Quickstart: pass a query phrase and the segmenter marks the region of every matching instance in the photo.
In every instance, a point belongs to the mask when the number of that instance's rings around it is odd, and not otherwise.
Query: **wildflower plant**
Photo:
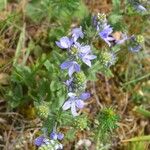
[[[128,32],[128,27],[125,21],[124,14],[130,15],[135,12],[139,14],[139,10],[143,12],[141,15],[145,15],[147,11],[146,5],[132,0],[126,0],[126,5],[123,11],[121,8],[121,4],[120,0],[113,0],[113,8],[112,13],[108,15],[103,13],[99,13],[93,16],[89,16],[83,19],[81,26],[70,28],[73,15],[79,5],[79,1],[70,0],[70,1],[65,0],[63,1],[59,0],[55,1],[51,0],[47,0],[42,2],[33,0],[26,6],[29,10],[27,16],[34,21],[38,21],[37,16],[33,15],[37,6],[41,10],[46,10],[39,14],[39,21],[45,18],[48,13],[48,20],[53,26],[47,29],[48,34],[45,40],[50,43],[48,47],[52,52],[47,52],[43,51],[41,55],[32,64],[28,65],[25,59],[21,64],[15,63],[11,79],[11,90],[6,94],[12,107],[16,107],[21,105],[28,104],[34,105],[38,117],[42,120],[43,126],[41,130],[41,135],[35,139],[34,143],[38,148],[40,150],[52,150],[63,149],[62,142],[66,143],[66,139],[72,140],[76,137],[77,133],[82,131],[91,130],[91,140],[97,144],[97,149],[100,149],[101,145],[106,143],[106,139],[110,139],[111,134],[116,127],[119,120],[119,117],[111,107],[106,107],[99,110],[98,115],[91,119],[86,112],[86,108],[88,108],[88,103],[93,96],[86,88],[88,80],[97,80],[96,75],[97,73],[101,73],[106,76],[113,76],[111,69],[117,62],[119,59],[120,53],[125,52],[133,54],[142,50],[142,47],[144,43],[144,37],[139,33],[132,33]],[[33,51],[41,44],[37,45],[37,40],[35,45],[31,41],[28,47],[31,51],[30,53],[34,55]],[[119,38],[115,36],[115,33],[119,33]]]
[[[95,74],[97,72],[102,72],[106,75],[106,71],[111,69],[109,68],[117,62],[117,54],[120,50],[121,46],[127,45],[128,50],[132,52],[138,52],[142,48],[142,44],[144,41],[143,36],[139,35],[135,36],[136,35],[128,36],[127,37],[127,33],[121,33],[119,40],[113,35],[116,31],[110,23],[105,14],[99,14],[93,17],[92,31],[95,32],[93,40],[103,40],[106,44],[104,50],[100,53],[97,52],[96,48],[93,41],[87,42],[86,41],[87,30],[83,30],[83,27],[74,28],[70,31],[69,36],[64,36],[59,39],[55,43],[60,50],[66,53],[64,59],[60,63],[59,68],[63,75],[62,77],[63,79],[62,84],[66,85],[66,96],[65,100],[61,104],[58,110],[58,115],[56,111],[54,116],[48,115],[48,116],[54,118],[51,120],[47,117],[46,123],[44,128],[46,133],[50,131],[50,136],[47,140],[49,144],[51,143],[50,139],[54,140],[56,143],[66,136],[61,133],[56,133],[57,130],[61,132],[61,126],[68,124],[72,126],[76,126],[76,130],[77,129],[83,130],[87,128],[87,120],[82,118],[79,124],[77,117],[82,116],[82,110],[86,107],[88,99],[92,96],[89,92],[86,92],[86,83],[88,79],[88,76],[91,72]],[[110,134],[117,126],[116,124],[119,119],[118,114],[117,116],[112,108],[106,108],[100,111],[102,112],[98,116],[98,127],[96,124],[96,132],[99,134],[96,134],[97,148],[98,150],[101,146],[98,141],[100,140],[104,142],[100,143],[103,144],[108,140],[105,140]],[[53,124],[53,129],[55,125],[55,131],[49,130],[47,124],[48,126],[52,120]],[[64,116],[69,117],[67,122],[61,122]],[[39,149],[45,146],[45,143],[42,141],[43,144],[36,144],[39,145]],[[93,71],[94,67],[96,67],[96,72]],[[71,134],[77,132],[72,130]],[[70,123],[74,120],[74,124]]]

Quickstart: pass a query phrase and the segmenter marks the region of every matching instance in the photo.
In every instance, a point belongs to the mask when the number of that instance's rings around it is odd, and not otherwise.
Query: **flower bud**
[[[85,117],[81,117],[76,119],[74,123],[75,127],[81,130],[83,130],[87,128],[88,126],[88,121],[86,115]]]
[[[98,20],[101,22],[105,22],[106,20],[106,14],[102,13],[98,13]]]
[[[77,89],[82,91],[85,90],[86,86],[86,76],[85,75],[82,71],[74,74],[74,78],[73,83],[74,81],[74,87]]]
[[[109,67],[115,63],[116,59],[115,55],[113,54],[115,53],[107,52],[103,52],[101,55],[101,60],[103,65],[107,67]]]
[[[141,35],[137,35],[136,38],[136,42],[140,44],[144,42],[144,37]]]
[[[36,106],[36,110],[37,114],[40,118],[44,120],[47,119],[47,118],[49,114],[49,107],[47,103],[43,103],[41,104],[37,104]]]
[[[78,52],[77,48],[73,47],[72,48],[70,52],[72,55],[76,55]]]

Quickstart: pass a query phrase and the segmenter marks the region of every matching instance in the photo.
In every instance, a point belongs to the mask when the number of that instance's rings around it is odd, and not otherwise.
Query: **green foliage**
[[[129,142],[126,148],[126,150],[148,150],[149,148],[148,149],[149,142],[131,142],[130,144]]]
[[[81,115],[83,116],[76,117],[74,123],[75,128],[76,128],[82,131],[82,130],[87,129],[88,125],[88,119],[86,115]]]
[[[74,76],[74,85],[75,89],[78,89],[75,91],[79,90],[80,91],[84,91],[86,87],[86,77],[84,73],[85,72],[78,72],[80,73],[75,73]]]
[[[102,135],[109,134],[107,133],[111,132],[116,128],[117,128],[116,122],[117,123],[119,121],[119,117],[114,111],[112,108],[103,108],[100,112],[98,116],[98,119],[100,124],[99,128],[100,127],[101,133]]]
[[[30,17],[34,22],[39,22],[40,21],[45,17],[46,17],[47,10],[45,9],[44,5],[43,5],[41,0],[35,0],[37,1],[33,0],[31,2],[30,0],[30,4],[29,2],[26,8],[26,15]],[[44,2],[46,2],[45,0]]]
[[[121,30],[119,31],[124,31],[126,28],[126,24],[125,26],[123,15],[123,9],[121,9],[121,1],[119,0],[114,0],[112,1],[113,3],[113,9],[110,15],[109,14],[109,18],[108,18],[113,27],[113,29],[118,31]]]
[[[50,111],[50,107],[49,103],[45,102],[41,103],[35,103],[35,106],[37,114],[39,117],[40,118],[44,120],[46,120],[48,118]]]
[[[70,129],[66,132],[66,140],[73,141],[76,137],[76,130],[72,128]]]
[[[108,58],[106,63],[106,58],[105,58],[102,56],[106,53],[104,52],[99,53],[101,52],[97,53],[97,61],[96,61],[93,63],[91,69],[90,67],[86,73],[87,77],[87,81],[88,80],[94,81],[97,80],[96,73],[100,72],[106,76],[108,77],[112,77],[113,75],[113,74],[110,69],[111,68],[104,64],[109,63],[107,62],[112,60],[109,59],[108,61]]]
[[[121,1],[119,0],[112,0],[113,6],[113,11],[119,13],[121,9],[120,10],[121,5]]]
[[[5,8],[6,2],[6,0],[1,0],[0,3],[0,11],[1,11]]]
[[[56,51],[51,53],[51,55],[50,60],[48,56],[43,55],[43,57],[38,59],[35,65],[29,66],[20,65],[16,65],[13,70],[11,79],[12,83],[12,88],[10,92],[8,94],[8,98],[10,102],[11,103],[17,102],[18,103],[14,104],[13,103],[14,107],[19,106],[19,104],[26,102],[27,104],[26,98],[31,101],[41,101],[44,97],[46,101],[54,101],[52,109],[53,110],[54,108],[59,109],[62,105],[64,101],[66,96],[65,93],[65,85],[62,84],[61,77],[63,74],[59,68],[60,61],[62,60],[62,56],[57,52]],[[17,91],[20,91],[22,96],[19,100],[17,97],[18,94]],[[13,97],[13,100],[10,99]],[[38,81],[37,83],[37,79],[38,77]],[[16,92],[14,91],[17,90]],[[58,107],[53,107],[56,106]]]
[[[119,120],[119,116],[114,112],[113,108],[109,107],[111,108],[103,108],[100,112],[97,117],[97,120],[95,122],[97,125],[97,127],[95,131],[95,137],[97,148],[98,149],[99,149],[104,146],[101,145],[106,145],[110,143],[110,138],[111,140],[112,135],[111,135],[113,132],[117,127],[117,123]]]
[[[63,17],[70,17],[76,11],[79,6],[79,0],[74,1],[72,0],[43,0],[45,1],[39,0],[33,0],[28,3],[26,11],[28,17],[29,16],[34,22],[38,22],[41,21],[44,17],[48,17],[48,21],[50,19],[52,22],[55,19],[60,19],[56,21],[62,20],[60,21],[67,19]]]
[[[78,23],[83,27],[85,35],[83,42],[90,45],[97,56],[97,60],[94,60],[91,68],[87,69],[86,65],[82,65],[83,72],[78,73],[74,73],[74,84],[75,88],[81,91],[85,90],[87,80],[97,80],[96,73],[100,72],[106,76],[114,76],[108,64],[112,61],[112,59],[108,52],[114,52],[115,54],[121,50],[120,46],[116,46],[109,48],[105,43],[103,47],[101,45],[105,42],[100,39],[96,30],[92,25],[92,16],[88,11],[84,3],[79,0],[32,0],[28,2],[25,12],[26,19],[30,19],[29,22],[33,21],[33,26],[37,23],[41,30],[44,30],[44,34],[33,38],[28,35],[28,29],[22,20],[22,14],[14,13],[10,14],[5,21],[0,22],[1,33],[11,25],[15,31],[17,39],[13,40],[13,44],[16,49],[15,56],[13,62],[13,69],[11,73],[11,79],[10,88],[7,93],[7,98],[10,105],[14,108],[18,107],[22,105],[26,106],[30,104],[34,105],[38,116],[43,122],[43,130],[47,132],[48,136],[55,126],[61,132],[61,127],[66,129],[65,136],[67,140],[73,141],[77,133],[86,131],[91,126],[91,131],[92,133],[94,128],[95,135],[95,140],[97,144],[97,150],[108,149],[111,135],[117,126],[117,122],[119,119],[112,108],[105,108],[100,111],[96,118],[95,124],[92,124],[84,113],[74,119],[69,111],[62,112],[62,107],[67,97],[67,91],[66,87],[63,83],[66,79],[67,75],[67,71],[63,71],[60,69],[60,65],[66,58],[66,53],[59,50],[56,47],[55,41],[69,33],[74,21]],[[108,19],[109,22],[115,31],[124,31],[128,28],[131,28],[126,23],[125,19],[135,12],[129,5],[125,8],[121,9],[121,0],[112,0],[113,6],[113,10]],[[136,61],[131,65],[129,65],[127,71],[124,73],[126,85],[134,84],[129,87],[129,91],[137,82],[136,77],[141,74],[141,70],[137,71],[138,67],[142,68],[142,64]],[[38,149],[40,150],[45,149],[53,149],[52,145],[44,145]],[[137,36],[136,41],[143,44],[144,41],[142,36]],[[136,93],[134,99],[139,99],[140,103],[144,97]],[[5,1],[0,1],[0,12],[5,6]],[[26,48],[27,50],[23,56],[22,52]],[[128,16],[125,16],[125,11],[127,11]],[[137,23],[132,20],[133,24],[133,26]],[[141,28],[137,32],[142,32]],[[149,116],[149,111],[145,113]],[[131,83],[127,83],[130,79]],[[29,59],[31,55],[32,60]]]

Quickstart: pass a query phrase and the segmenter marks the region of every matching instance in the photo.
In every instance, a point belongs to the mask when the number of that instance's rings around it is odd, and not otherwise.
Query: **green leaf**
[[[111,24],[115,24],[119,22],[121,21],[119,20],[121,20],[123,16],[118,14],[113,14],[109,16],[109,21],[110,19]]]
[[[145,135],[147,136],[142,136],[136,137],[129,139],[121,141],[123,142],[134,142],[141,141],[139,142],[144,141],[150,141],[150,135]]]
[[[119,13],[121,9],[120,8],[121,4],[121,0],[112,0],[113,6],[113,11],[114,11]]]
[[[16,50],[14,59],[13,63],[14,67],[16,65],[20,55],[21,55],[21,51],[23,47],[24,49],[25,39],[25,23],[22,28],[22,32],[20,34],[19,41],[18,41]]]

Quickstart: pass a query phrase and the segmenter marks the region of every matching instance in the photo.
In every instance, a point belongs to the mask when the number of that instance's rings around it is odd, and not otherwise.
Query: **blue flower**
[[[45,137],[44,136],[40,136],[38,137],[34,140],[34,144],[37,146],[41,146],[44,142]]]
[[[84,63],[90,67],[91,67],[91,60],[93,60],[97,57],[95,55],[85,54],[86,55],[82,55],[81,58]]]
[[[145,7],[139,4],[137,5],[135,5],[135,9],[139,12],[146,12],[147,10]]]
[[[77,110],[82,109],[84,106],[85,105],[84,100],[88,99],[90,96],[90,94],[88,93],[82,93],[79,97],[77,96],[73,93],[70,93],[68,94],[70,98],[65,102],[62,108],[64,110],[69,110],[67,109],[71,108],[71,112],[73,116],[78,116],[79,114],[78,115]]]
[[[137,45],[133,47],[129,47],[129,50],[132,52],[138,52],[142,49],[141,45]]]
[[[82,38],[83,40],[84,35],[82,31],[82,27],[78,28],[74,28],[71,33],[72,33],[72,36],[74,40],[74,42],[77,41],[78,38]]]
[[[79,55],[83,55],[91,53],[91,47],[88,45],[84,45],[86,46],[82,46],[78,47],[79,51]]]
[[[92,18],[92,23],[93,27],[97,28],[98,22],[98,18],[95,14]]]
[[[68,73],[70,77],[71,77],[74,72],[79,72],[80,70],[80,65],[75,61],[66,61],[62,63],[60,67],[62,68],[60,69],[68,69]]]
[[[68,87],[68,91],[71,91],[69,92],[73,91],[73,78],[68,79],[70,80],[65,81],[65,85]]]
[[[53,131],[50,135],[50,138],[53,140],[58,140],[56,139],[61,140],[64,138],[64,134],[61,133],[57,133]]]
[[[87,92],[82,93],[79,97],[80,99],[85,100],[86,100],[91,97],[91,94]]]
[[[115,64],[116,60],[116,56],[115,53],[111,52],[106,52],[108,51],[104,52],[101,54],[101,59],[102,63],[105,67],[109,67]]]
[[[57,46],[63,49],[68,49],[72,46],[73,42],[72,40],[65,36],[66,37],[63,37],[59,40],[61,41],[56,41]]]
[[[110,42],[114,40],[115,40],[111,35],[112,31],[113,33],[112,27],[109,26],[111,25],[105,25],[105,26],[103,30],[99,32],[100,37],[110,46],[111,46],[111,43]]]
[[[83,46],[78,43],[75,43],[75,48],[76,46],[78,50],[78,54],[79,58],[81,58],[84,63],[90,67],[91,67],[91,60],[95,59],[96,57],[96,56],[91,54],[91,47],[88,45]]]

